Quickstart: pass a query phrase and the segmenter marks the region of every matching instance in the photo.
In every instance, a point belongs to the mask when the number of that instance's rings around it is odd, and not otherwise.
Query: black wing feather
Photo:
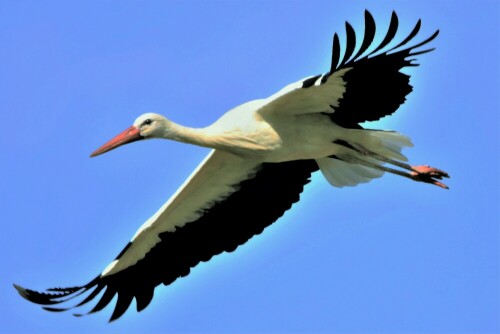
[[[372,43],[376,32],[376,27],[375,22],[372,15],[367,11],[365,9],[365,32],[362,44],[360,48],[356,54],[353,58],[355,59],[362,55],[368,48]]]
[[[405,45],[417,35],[421,27],[421,20],[419,19],[410,34],[401,42],[386,52],[389,52],[394,50]]]
[[[379,46],[362,58],[360,58],[372,42],[375,29],[372,17],[369,13],[365,11],[365,36],[360,50],[352,59],[348,60],[345,55],[341,63],[337,65],[336,70],[350,68],[343,76],[345,83],[345,92],[330,117],[335,123],[348,128],[360,128],[359,123],[367,121],[374,121],[393,113],[404,103],[408,94],[413,90],[409,82],[409,76],[399,71],[404,67],[419,66],[407,57],[418,55],[433,50],[412,51],[430,42],[439,34],[437,30],[432,36],[419,43],[401,50],[396,50],[411,42],[421,29],[421,20],[419,20],[408,36],[395,46],[387,50],[383,50],[394,38],[398,25],[397,15],[393,12],[387,33]],[[346,55],[350,55],[356,41],[355,35],[347,23],[346,28]],[[381,54],[376,53],[382,50]],[[332,63],[332,67],[336,65]]]
[[[109,321],[113,321],[117,319],[123,315],[128,308],[132,301],[134,297],[134,295],[128,290],[122,290],[118,292],[118,296],[115,308]]]
[[[300,160],[273,164],[266,162],[253,178],[241,182],[239,190],[208,210],[198,219],[185,225],[174,232],[165,232],[158,235],[162,241],[152,248],[145,257],[134,265],[113,275],[97,278],[85,286],[67,289],[57,288],[58,294],[49,294],[41,293],[16,286],[21,296],[35,303],[45,305],[60,304],[62,298],[73,298],[75,293],[80,294],[95,288],[78,306],[84,305],[94,299],[105,288],[104,293],[89,313],[98,312],[108,305],[117,293],[118,298],[110,321],[118,319],[124,313],[135,297],[138,312],[142,310],[152,301],[155,287],[161,283],[168,285],[180,277],[187,275],[192,267],[202,261],[207,261],[213,256],[224,252],[231,252],[254,236],[260,233],[275,221],[298,200],[305,184],[309,183],[311,173],[319,169],[314,160]],[[67,309],[50,307],[51,311],[63,311]]]
[[[96,286],[94,290],[83,300],[74,307],[77,307],[81,306],[87,303],[96,297],[105,287],[104,285],[98,285],[100,286]]]
[[[145,287],[141,290],[139,292],[138,290],[136,296],[135,294],[136,302],[136,308],[138,312],[142,311],[144,309],[149,305],[152,300],[154,296],[154,287]]]
[[[101,310],[108,305],[113,298],[115,296],[116,292],[112,287],[108,286],[105,291],[103,295],[99,300],[97,304],[93,307],[89,313],[93,313],[97,312]],[[99,285],[103,285],[105,284],[101,284]]]
[[[335,33],[333,38],[332,51],[331,66],[330,73],[333,73],[337,67],[340,57],[340,53],[341,51],[339,39],[337,33]]]
[[[346,48],[344,56],[340,65],[340,67],[343,67],[347,62],[352,55],[354,51],[356,44],[356,36],[355,31],[351,25],[347,22],[345,23],[346,31]]]
[[[377,48],[370,53],[374,54],[386,46],[392,41],[396,34],[398,27],[399,21],[398,23],[398,18],[395,12],[393,11],[392,13],[390,22],[388,30],[383,40]]]
[[[428,43],[437,37],[439,33],[439,29],[438,31],[434,32],[434,34],[430,36],[430,37],[414,46],[413,45],[410,49],[414,49],[424,45]],[[407,55],[411,56],[414,55],[419,54],[418,52],[416,53],[411,53],[411,52]],[[427,52],[431,51],[434,49],[431,49],[423,51],[424,53]],[[407,50],[403,50],[402,52],[406,51]],[[408,50],[410,51],[412,50]]]

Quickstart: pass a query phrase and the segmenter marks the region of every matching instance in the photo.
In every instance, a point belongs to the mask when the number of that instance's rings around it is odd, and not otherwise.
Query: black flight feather
[[[339,39],[337,33],[335,33],[333,38],[332,51],[331,64],[330,73],[333,73],[337,67],[340,57],[340,52],[341,52]]]
[[[344,55],[340,65],[339,66],[341,67],[346,64],[349,59],[354,51],[356,44],[356,37],[355,32],[352,26],[347,22],[345,23],[346,31],[346,47]]]
[[[374,54],[386,46],[392,41],[396,34],[398,27],[398,18],[395,12],[393,11],[392,13],[390,22],[388,30],[384,38],[378,47],[371,52],[371,54]]]
[[[373,41],[375,35],[376,29],[376,27],[375,22],[372,15],[366,10],[365,11],[365,31],[363,41],[361,47],[353,58],[354,59],[356,59],[360,56],[366,51]]]
[[[98,312],[108,305],[116,294],[119,294],[110,321],[116,320],[124,313],[135,297],[138,312],[142,310],[152,301],[155,287],[162,283],[166,285],[189,273],[190,269],[202,261],[207,261],[212,257],[223,252],[231,252],[255,235],[259,234],[281,216],[298,200],[305,185],[310,182],[311,173],[319,169],[314,160],[299,160],[280,163],[264,163],[259,171],[252,178],[242,181],[239,185],[239,190],[229,196],[223,201],[216,204],[195,221],[188,223],[174,232],[163,232],[159,236],[162,241],[153,247],[144,258],[132,266],[112,275],[97,278],[85,286],[66,289],[58,287],[58,295],[41,293],[16,286],[21,296],[37,304],[50,305],[61,303],[60,297],[74,298],[73,294],[86,292],[95,289],[81,302],[76,307],[81,306],[95,299],[101,291],[106,290],[89,313]],[[63,311],[67,309],[49,307],[50,311]],[[259,210],[250,209],[249,202]]]
[[[394,39],[398,25],[398,18],[393,11],[388,30],[379,46],[362,58],[358,58],[370,47],[367,41],[373,42],[372,34],[375,30],[372,16],[365,11],[365,36],[361,47],[356,56],[349,60],[348,59],[356,42],[355,34],[350,26],[346,23],[346,53],[343,60],[336,67],[336,71],[346,68],[349,68],[342,78],[345,82],[345,91],[333,113],[329,114],[332,121],[344,127],[351,128],[359,128],[359,123],[367,121],[374,121],[393,113],[404,103],[408,94],[412,91],[412,87],[409,83],[409,76],[399,71],[404,67],[419,66],[407,58],[431,51],[433,49],[413,51],[430,42],[438,35],[439,30],[423,41],[412,46],[400,49],[416,37],[421,27],[421,20],[419,20],[408,36],[395,46],[387,50],[383,49]]]

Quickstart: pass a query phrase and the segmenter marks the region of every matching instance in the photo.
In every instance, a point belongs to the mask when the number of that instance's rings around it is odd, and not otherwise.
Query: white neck
[[[166,130],[162,136],[162,138],[169,139],[181,142],[192,144],[199,146],[207,147],[211,148],[215,148],[215,143],[213,138],[208,133],[204,128],[193,128],[187,127],[177,124],[173,122],[170,122],[168,130]]]

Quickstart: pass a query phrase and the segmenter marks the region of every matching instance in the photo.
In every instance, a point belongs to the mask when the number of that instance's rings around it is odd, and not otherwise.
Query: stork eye
[[[143,125],[148,125],[152,124],[153,121],[150,119],[146,119],[143,123]]]

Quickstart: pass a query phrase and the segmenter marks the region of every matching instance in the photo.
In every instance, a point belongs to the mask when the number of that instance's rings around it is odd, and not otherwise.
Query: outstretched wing
[[[431,41],[438,35],[439,30],[420,43],[408,47],[404,47],[415,38],[421,28],[421,20],[419,20],[409,35],[395,46],[386,50],[387,45],[394,40],[398,27],[398,17],[393,11],[387,33],[381,43],[372,51],[363,56],[372,43],[375,33],[375,24],[373,18],[369,12],[365,10],[365,33],[362,44],[356,55],[352,57],[356,40],[353,28],[346,21],[347,46],[342,60],[340,60],[340,44],[337,34],[334,35],[332,57],[332,63],[330,73],[334,74],[347,68],[352,68],[344,74],[343,79],[346,83],[345,93],[339,102],[339,106],[331,116],[332,120],[338,124],[347,127],[355,127],[357,123],[368,121],[374,121],[394,113],[405,101],[408,94],[412,91],[412,87],[409,83],[410,76],[399,71],[405,67],[418,66],[411,57],[432,51],[432,49],[413,51]]]
[[[186,276],[192,268],[202,261],[208,261],[212,256],[225,252],[231,252],[275,221],[297,201],[312,172],[318,169],[315,160],[305,160],[271,164],[257,164],[223,152],[213,151],[173,197],[147,222],[142,226],[132,240],[116,259],[97,277],[86,285],[76,287],[48,289],[46,293],[42,293],[16,286],[21,296],[35,303],[43,305],[47,311],[63,311],[86,304],[98,298],[98,300],[89,313],[93,313],[101,310],[108,305],[114,296],[119,295],[110,321],[119,318],[135,298],[138,312],[144,309],[152,300],[155,287],[161,283],[168,285],[180,277]],[[75,306],[67,308],[53,307],[81,295],[81,301]]]
[[[386,48],[394,40],[398,27],[398,17],[393,11],[388,29],[381,43],[377,46],[373,45],[376,28],[375,21],[369,12],[365,10],[365,29],[364,36],[358,51],[354,54],[357,45],[355,32],[350,24],[346,21],[346,45],[342,59],[339,38],[335,33],[333,40],[332,58],[330,71],[324,75],[318,75],[301,80],[286,87],[269,98],[267,104],[259,110],[262,114],[271,113],[288,113],[292,114],[315,113],[327,113],[335,123],[345,127],[359,127],[358,123],[377,120],[395,112],[412,90],[409,80],[409,76],[399,71],[404,67],[417,66],[410,57],[432,51],[433,49],[414,51],[418,48],[430,42],[438,35],[438,31],[424,41],[408,47],[406,45],[414,40],[421,27],[420,19],[410,34],[395,46]]]

